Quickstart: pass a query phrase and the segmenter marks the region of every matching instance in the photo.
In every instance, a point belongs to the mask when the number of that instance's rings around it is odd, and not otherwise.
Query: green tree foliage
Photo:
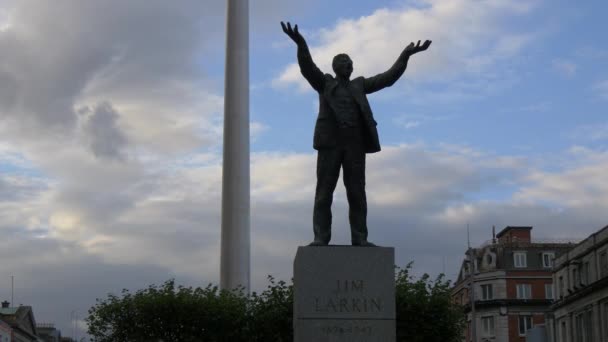
[[[111,294],[104,300],[98,300],[96,305],[91,308],[87,320],[89,333],[95,342],[148,342],[157,341],[171,342],[175,341],[194,342],[206,341],[221,342],[244,342],[248,341],[245,327],[248,323],[248,311],[249,299],[240,291],[221,291],[211,285],[204,288],[176,287],[173,279],[160,286],[153,285],[144,290],[140,290],[133,294],[124,289],[121,297]]]
[[[454,304],[451,299],[450,282],[446,281],[443,274],[439,275],[435,280],[431,280],[429,275],[425,274],[417,280],[411,275],[412,262],[403,269],[398,269],[396,277],[396,307],[397,329],[397,341],[418,342],[454,342],[461,341],[465,322],[464,312],[461,306]]]
[[[283,281],[276,282],[272,276],[268,277],[270,284],[266,290],[259,295],[255,293],[251,296],[250,307],[250,342],[293,342],[293,285],[288,285]]]
[[[247,296],[241,291],[221,291],[216,287],[210,285],[205,288],[177,287],[172,279],[160,286],[151,286],[134,294],[124,289],[121,296],[110,294],[106,299],[100,300],[89,311],[88,322],[88,332],[94,342],[174,342],[293,342],[292,318],[293,314],[293,285],[269,277],[269,286],[265,291]],[[427,274],[417,280],[410,275],[411,263],[406,268],[397,271],[396,280],[397,327],[398,341],[416,342],[421,341],[430,342],[437,341],[446,342],[459,341],[464,325],[464,316],[461,308],[452,304],[450,296],[450,284],[441,276],[432,282]]]

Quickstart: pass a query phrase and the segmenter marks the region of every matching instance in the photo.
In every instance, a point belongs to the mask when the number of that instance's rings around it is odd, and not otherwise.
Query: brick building
[[[549,312],[554,297],[552,271],[554,259],[561,256],[573,247],[573,243],[561,243],[536,241],[531,238],[532,227],[520,227],[508,226],[495,236],[493,240],[477,248],[468,250],[452,292],[453,300],[457,303],[464,305],[467,316],[467,328],[463,341],[473,341],[473,326],[476,326],[477,342],[491,341],[496,342],[524,342],[527,331],[533,327],[545,324],[545,314]],[[469,291],[472,286],[474,293]]]
[[[576,245],[572,250],[556,259],[553,279],[555,286],[556,300],[552,306],[552,313],[549,317],[547,324],[550,340],[554,342],[568,342],[572,341],[589,342],[595,342],[608,341],[608,225]]]

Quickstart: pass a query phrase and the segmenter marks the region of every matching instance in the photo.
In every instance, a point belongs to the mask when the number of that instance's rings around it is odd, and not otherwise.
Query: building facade
[[[554,298],[552,270],[554,259],[561,256],[573,247],[573,243],[554,243],[534,241],[531,237],[532,227],[518,227],[508,226],[495,236],[493,240],[477,248],[468,250],[452,293],[454,302],[464,305],[467,316],[467,327],[463,341],[472,341],[475,335],[477,342],[525,342],[527,331],[533,327],[545,325],[545,316],[549,311]]]
[[[548,329],[551,341],[556,342],[601,342],[608,341],[608,225],[576,245],[572,250],[556,259],[553,278],[556,300],[552,307],[552,314],[548,316]]]

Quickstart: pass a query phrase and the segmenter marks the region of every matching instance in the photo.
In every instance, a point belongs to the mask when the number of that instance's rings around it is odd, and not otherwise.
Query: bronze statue
[[[318,151],[317,162],[317,181],[314,205],[313,220],[314,240],[309,246],[327,246],[331,238],[331,206],[341,167],[349,205],[349,218],[351,229],[351,241],[353,246],[376,246],[367,240],[368,232],[366,220],[367,214],[367,206],[365,188],[365,154],[381,151],[375,120],[366,95],[393,85],[402,75],[406,69],[409,57],[416,53],[427,50],[431,43],[428,39],[421,45],[419,40],[417,44],[411,43],[404,49],[395,63],[389,70],[369,78],[361,77],[350,80],[353,69],[353,62],[347,54],[338,54],[333,59],[332,66],[336,76],[325,74],[316,66],[312,59],[305,39],[298,31],[297,24],[292,28],[291,24],[281,22],[282,29],[297,45],[297,57],[302,75],[319,94],[319,112],[315,126],[313,148]]]

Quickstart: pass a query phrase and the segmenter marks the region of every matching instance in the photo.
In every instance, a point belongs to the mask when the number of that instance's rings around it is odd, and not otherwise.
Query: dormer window
[[[526,252],[514,252],[514,266],[517,268],[523,268],[527,267],[527,257]]]
[[[543,263],[543,267],[546,268],[552,268],[554,265],[555,254],[552,252],[544,252],[542,255]]]

